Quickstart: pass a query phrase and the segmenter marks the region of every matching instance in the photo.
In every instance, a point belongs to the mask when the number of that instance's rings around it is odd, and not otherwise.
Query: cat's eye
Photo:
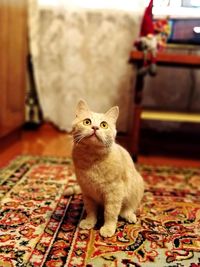
[[[104,129],[107,129],[108,127],[108,126],[107,122],[103,121],[100,123],[100,127]]]
[[[91,120],[88,118],[87,118],[83,120],[83,125],[87,126],[91,125]]]

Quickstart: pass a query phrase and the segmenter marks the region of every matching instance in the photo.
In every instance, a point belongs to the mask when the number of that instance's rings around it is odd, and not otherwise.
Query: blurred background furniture
[[[26,0],[15,1],[13,0],[2,0],[0,3],[0,56],[1,60],[0,69],[0,139],[11,133],[23,125],[25,116],[25,95],[26,79],[27,35],[27,11]]]
[[[167,112],[163,110],[154,110],[150,109],[145,111],[142,107],[143,103],[142,102],[143,98],[144,82],[145,76],[137,74],[134,89],[134,96],[133,117],[132,128],[131,126],[130,135],[129,150],[133,157],[133,159],[137,159],[138,152],[139,148],[139,140],[140,134],[141,120],[157,120],[164,121],[187,122],[200,123],[200,113],[188,112],[187,110],[184,112],[177,112],[177,108],[175,105],[173,109],[174,112],[167,110]],[[166,67],[167,66],[171,68],[177,67],[193,69],[200,68],[200,55],[194,54],[180,54],[182,53],[159,52],[157,58],[157,65]],[[131,58],[130,63],[134,65],[138,71],[142,66],[143,64],[143,53],[138,51],[132,51],[130,58]],[[175,81],[171,80],[170,83],[175,95],[176,91],[176,84],[182,80]],[[156,94],[158,93],[157,90],[165,90],[165,78],[163,78],[163,86],[159,88],[158,87],[154,88]]]

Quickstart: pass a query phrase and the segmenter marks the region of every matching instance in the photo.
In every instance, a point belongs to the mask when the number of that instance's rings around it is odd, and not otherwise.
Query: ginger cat
[[[87,215],[80,223],[80,228],[85,229],[90,229],[94,227],[97,222],[97,211],[99,206],[103,207],[104,211],[104,224],[100,229],[101,236],[106,237],[110,237],[115,234],[118,217],[119,215],[130,223],[136,223],[136,217],[135,212],[139,205],[143,196],[144,190],[144,185],[142,177],[136,170],[133,162],[128,152],[122,147],[115,142],[116,132],[116,123],[120,109],[116,106],[111,108],[104,114],[92,112],[85,101],[80,100],[76,108],[76,117],[72,124],[73,128],[73,136],[74,140],[73,153],[73,158],[78,184],[80,185],[83,196],[83,200]]]

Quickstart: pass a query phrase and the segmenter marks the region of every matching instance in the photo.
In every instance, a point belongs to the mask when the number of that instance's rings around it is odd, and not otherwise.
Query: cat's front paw
[[[65,195],[67,196],[71,196],[75,194],[80,194],[81,193],[81,189],[80,189],[79,185],[72,185],[68,187],[67,187],[64,192]]]
[[[116,227],[114,226],[109,225],[105,225],[101,227],[100,230],[100,235],[103,237],[110,237],[114,235],[115,233]]]
[[[125,218],[125,219],[127,222],[135,224],[137,221],[136,215],[133,213],[128,213],[126,217]]]
[[[81,220],[81,221],[79,225],[80,228],[83,229],[88,230],[94,228],[94,227],[96,223],[96,222],[91,220],[85,219]]]
[[[134,223],[134,225],[137,221],[136,215],[131,211],[126,211],[122,213],[120,213],[120,217],[121,217],[126,220],[126,221],[130,223]]]

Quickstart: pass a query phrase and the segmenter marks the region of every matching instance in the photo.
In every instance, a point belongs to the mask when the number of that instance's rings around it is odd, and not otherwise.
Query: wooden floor
[[[0,142],[0,166],[1,168],[5,166],[13,159],[17,156],[22,154],[37,155],[48,155],[66,157],[71,157],[72,143],[72,138],[69,134],[60,131],[54,127],[50,124],[45,124],[37,130],[23,130],[21,134],[13,141],[3,145]],[[138,161],[139,163],[150,164],[182,166],[189,167],[200,167],[200,162],[197,160],[189,158],[176,158],[172,156],[155,156],[151,155],[145,156],[139,155]]]

